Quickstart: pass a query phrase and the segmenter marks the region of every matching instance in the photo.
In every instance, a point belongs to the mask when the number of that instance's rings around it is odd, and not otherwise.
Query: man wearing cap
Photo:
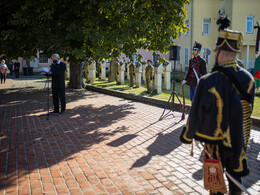
[[[242,176],[246,176],[249,172],[247,161],[246,148],[249,147],[250,125],[250,117],[252,113],[255,89],[255,84],[253,76],[248,72],[237,64],[236,59],[237,52],[240,52],[242,36],[242,32],[233,31],[225,29],[230,26],[230,20],[226,17],[221,17],[216,24],[220,24],[219,35],[216,45],[215,54],[215,64],[211,73],[204,76],[200,79],[186,125],[184,128],[180,137],[181,141],[185,143],[192,143],[193,139],[204,143],[204,154],[211,154],[214,159],[220,159],[224,170],[241,184],[235,183],[228,176],[229,190],[229,194],[242,194],[241,190]],[[210,189],[212,194],[223,194],[225,191]]]
[[[118,85],[122,84],[119,82],[119,74],[120,66],[119,61],[120,60],[116,59],[114,67],[115,80]]]
[[[151,93],[153,89],[152,86],[153,77],[154,73],[153,74],[154,69],[152,65],[152,61],[151,60],[147,60],[147,66],[145,70],[146,84],[147,89],[147,93]]]
[[[134,83],[134,78],[135,72],[134,74],[135,66],[133,63],[133,59],[131,59],[130,62],[129,69],[130,83],[130,87],[133,87]]]
[[[189,67],[188,72],[185,78],[181,83],[182,85],[186,83],[186,84],[190,86],[190,99],[192,102],[195,93],[196,87],[200,77],[206,74],[207,74],[206,61],[199,55],[201,50],[202,45],[196,41],[195,42],[193,48],[193,52],[192,52],[194,57],[193,58],[189,60]]]

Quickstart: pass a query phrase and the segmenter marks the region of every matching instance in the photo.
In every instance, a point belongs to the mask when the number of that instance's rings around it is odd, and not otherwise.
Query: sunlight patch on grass
[[[167,100],[169,99],[171,94],[173,90],[173,84],[171,84],[171,90],[162,90],[164,91],[160,94],[151,93],[153,94],[147,94],[147,89],[144,83],[142,83],[142,86],[138,88],[132,87],[129,86],[129,81],[127,80],[125,80],[125,84],[123,85],[117,85],[115,81],[113,82],[108,82],[108,78],[104,81],[96,79],[97,80],[93,83],[91,85],[105,88],[110,89],[127,92],[128,93],[150,97]],[[190,104],[191,102],[189,98],[189,87],[185,85],[184,87],[185,101],[186,104]],[[183,100],[181,87],[180,83],[176,83],[175,86],[175,90],[179,97],[181,101]],[[176,96],[176,94],[174,100],[175,102],[179,102]]]

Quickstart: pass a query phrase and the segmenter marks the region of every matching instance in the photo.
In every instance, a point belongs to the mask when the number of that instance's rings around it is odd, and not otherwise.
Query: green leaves
[[[110,56],[118,57],[121,53],[125,53],[129,57],[140,48],[151,50],[156,50],[162,52],[168,52],[170,44],[178,35],[180,29],[187,30],[184,23],[186,15],[184,7],[188,2],[187,0],[120,0],[113,1],[109,0],[71,0],[59,1],[51,0],[47,1],[43,0],[38,1],[18,0],[9,1],[2,0],[3,11],[0,15],[5,19],[0,25],[1,41],[0,51],[11,57],[21,56],[26,57],[34,56],[37,49],[44,51],[47,56],[53,53],[59,53],[64,57],[73,57],[80,60],[90,57],[97,59],[107,58]]]

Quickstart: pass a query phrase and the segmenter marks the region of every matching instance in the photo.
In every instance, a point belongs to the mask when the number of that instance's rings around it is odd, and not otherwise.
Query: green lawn
[[[139,95],[147,96],[155,98],[163,99],[168,100],[173,90],[173,83],[171,86],[171,90],[163,90],[161,94],[147,94],[146,92],[147,90],[144,84],[142,82],[142,86],[138,88],[129,87],[129,81],[127,80],[125,80],[125,84],[123,85],[116,85],[116,82],[108,82],[108,80],[104,81],[103,81],[96,79],[96,81],[92,84],[93,86],[104,87],[104,88],[117,90]],[[253,112],[253,116],[258,117],[260,117],[260,97],[257,97],[256,95],[255,100]],[[175,86],[175,90],[181,101],[182,102],[183,101],[182,92],[181,86],[179,82],[176,82]],[[190,104],[191,102],[189,98],[189,86],[185,85],[184,86],[185,102],[186,104]],[[175,102],[178,102],[178,100],[175,96]]]

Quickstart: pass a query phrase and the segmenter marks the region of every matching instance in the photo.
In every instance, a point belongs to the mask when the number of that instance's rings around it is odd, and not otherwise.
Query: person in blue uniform
[[[206,62],[205,59],[200,56],[201,48],[202,48],[202,44],[201,44],[196,41],[195,42],[193,48],[192,55],[193,53],[193,58],[189,60],[189,68],[187,74],[185,78],[181,83],[182,85],[185,84],[189,85],[190,87],[190,100],[192,101],[194,96],[197,84],[200,77],[206,74],[207,74]]]
[[[222,17],[218,19],[219,29],[219,36],[216,44],[215,55],[215,64],[211,72],[201,78],[197,87],[193,102],[186,125],[181,134],[180,138],[183,143],[192,143],[193,139],[204,143],[204,151],[206,154],[211,152],[215,158],[219,154],[223,168],[234,178],[242,184],[242,176],[246,176],[249,172],[247,161],[246,149],[249,147],[250,125],[250,117],[252,113],[255,91],[255,82],[253,76],[248,72],[237,64],[236,59],[237,54],[241,49],[243,33],[236,31],[228,30],[231,21],[226,17]],[[229,194],[242,194],[241,189],[228,178],[229,188]],[[220,192],[215,192],[211,191],[211,194],[223,194]]]

